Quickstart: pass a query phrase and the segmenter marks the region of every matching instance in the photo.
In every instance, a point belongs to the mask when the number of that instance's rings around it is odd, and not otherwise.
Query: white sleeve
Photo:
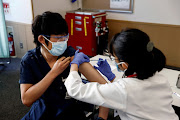
[[[110,108],[118,110],[122,110],[124,111],[126,107],[126,100],[127,96],[126,92],[125,87],[124,85],[118,82],[115,82],[107,84],[100,84],[96,82],[92,82],[84,84],[81,79],[77,71],[71,71],[69,75],[65,82],[65,85],[70,96],[81,101],[87,102],[93,104]]]

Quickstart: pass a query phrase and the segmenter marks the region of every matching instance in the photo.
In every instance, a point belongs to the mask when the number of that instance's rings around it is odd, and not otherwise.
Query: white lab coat
[[[144,80],[139,80],[136,78],[123,78],[119,79],[112,83],[103,84],[99,84],[96,82],[87,83],[87,84],[82,83],[81,79],[77,71],[72,71],[69,75],[65,82],[65,85],[67,89],[69,95],[74,98],[82,101],[94,104],[100,106],[102,106],[110,108],[117,110],[118,113],[122,120],[179,120],[173,109],[171,104],[173,99],[172,98],[172,91],[166,78],[163,76],[157,73],[154,76]]]

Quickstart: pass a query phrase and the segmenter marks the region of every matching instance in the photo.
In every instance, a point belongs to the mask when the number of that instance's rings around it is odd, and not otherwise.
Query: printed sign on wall
[[[129,9],[130,7],[130,0],[110,0],[110,8],[121,9]]]
[[[10,10],[9,3],[3,3],[4,13],[5,15],[10,13]]]

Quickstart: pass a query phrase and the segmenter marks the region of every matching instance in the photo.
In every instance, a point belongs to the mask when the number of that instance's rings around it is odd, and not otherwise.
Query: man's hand
[[[56,61],[51,70],[54,75],[57,76],[60,74],[69,66],[71,57],[67,57],[66,59],[66,57],[62,57]]]
[[[74,57],[75,56],[71,56],[70,61],[71,63],[73,61]]]

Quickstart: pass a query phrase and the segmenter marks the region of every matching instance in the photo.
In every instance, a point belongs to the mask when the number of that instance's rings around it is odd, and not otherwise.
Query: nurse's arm
[[[77,71],[76,64],[72,64],[71,67],[71,71],[68,77],[65,82],[65,85],[67,89],[69,95],[74,98],[79,100],[82,101],[89,103],[114,109],[123,110],[126,108],[126,98],[127,92],[126,94],[125,87],[123,81],[118,82],[114,82],[110,84],[100,84],[96,82],[92,82],[84,84],[81,79]]]

